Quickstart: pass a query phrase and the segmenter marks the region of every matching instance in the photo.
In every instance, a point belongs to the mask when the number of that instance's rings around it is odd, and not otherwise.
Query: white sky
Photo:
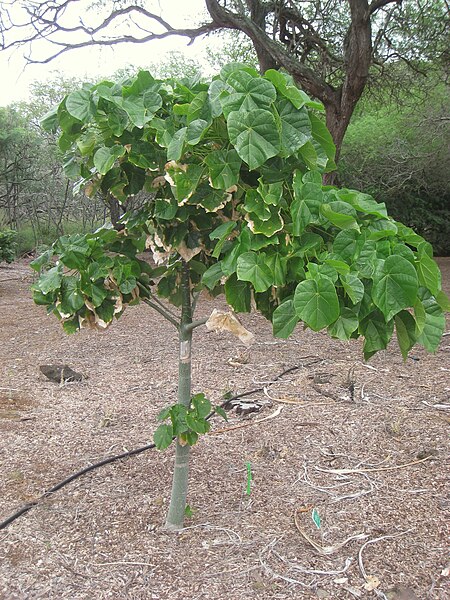
[[[29,84],[34,81],[44,81],[52,77],[52,73],[57,71],[69,77],[74,76],[87,80],[96,75],[108,76],[118,69],[127,65],[145,67],[155,62],[167,52],[173,50],[181,51],[187,57],[202,61],[205,45],[214,43],[211,37],[198,39],[193,45],[187,46],[189,39],[181,37],[172,37],[165,40],[156,40],[143,44],[122,44],[112,47],[97,47],[85,48],[68,52],[47,64],[38,64],[26,65],[23,55],[26,49],[22,48],[0,52],[0,74],[1,78],[0,95],[0,107],[17,100],[27,100]],[[206,14],[204,0],[153,0],[149,0],[145,5],[162,16],[174,26],[183,26],[193,27],[199,24],[202,14]],[[41,57],[45,57],[55,52],[54,48],[40,46]],[[81,0],[81,3],[85,2],[90,4],[92,0]],[[81,7],[77,4],[78,12]]]

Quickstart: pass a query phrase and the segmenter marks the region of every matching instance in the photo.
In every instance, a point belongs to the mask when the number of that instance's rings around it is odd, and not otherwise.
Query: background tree
[[[448,54],[445,32],[448,24],[448,6],[445,0],[337,0],[311,1],[278,0],[267,2],[260,0],[204,0],[210,19],[196,27],[176,28],[151,9],[153,3],[107,2],[95,5],[96,9],[83,14],[82,22],[78,17],[79,3],[72,0],[41,0],[32,4],[20,3],[4,0],[1,4],[3,10],[0,23],[3,49],[18,45],[30,45],[29,61],[46,62],[72,49],[126,43],[142,43],[175,35],[185,36],[191,40],[221,30],[231,30],[243,33],[253,43],[262,73],[269,68],[284,69],[310,95],[322,101],[326,110],[326,121],[336,146],[338,159],[343,138],[356,105],[370,77],[386,75],[385,66],[401,60],[416,73],[425,74],[427,60],[441,65]],[[40,57],[35,54],[45,39],[55,49]]]

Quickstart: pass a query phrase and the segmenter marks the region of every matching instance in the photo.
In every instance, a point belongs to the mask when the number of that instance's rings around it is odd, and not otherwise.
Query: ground
[[[170,491],[173,447],[161,453],[155,450],[94,470],[61,489],[0,532],[0,598],[5,599],[61,599],[238,600],[244,599],[385,598],[391,600],[444,599],[448,573],[444,536],[448,508],[444,462],[448,444],[450,373],[450,338],[446,335],[434,356],[417,347],[403,363],[396,342],[365,364],[359,341],[344,343],[298,328],[289,341],[274,340],[270,326],[260,315],[244,315],[241,322],[257,336],[249,351],[230,335],[195,330],[193,388],[219,404],[228,390],[236,393],[266,388],[249,397],[266,402],[261,412],[244,417],[231,412],[229,424],[214,417],[212,431],[193,450],[188,501],[193,513],[182,532],[173,535],[162,528]],[[66,337],[56,320],[31,302],[29,288],[33,278],[25,261],[0,268],[0,521],[72,473],[102,459],[150,443],[160,409],[176,400],[177,352],[175,331],[145,305],[131,308],[104,334],[88,331]],[[39,366],[63,362],[85,376],[81,382],[53,383],[44,377]],[[225,308],[220,301],[201,298],[197,316],[209,315],[213,307]],[[447,292],[450,286],[450,259],[440,260]],[[251,494],[247,495],[248,463],[252,471]],[[312,520],[313,508],[321,518],[320,530]],[[297,367],[272,384],[279,373]]]

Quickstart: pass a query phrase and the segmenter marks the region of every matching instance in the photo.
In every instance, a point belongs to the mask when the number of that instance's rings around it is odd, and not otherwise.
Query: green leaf
[[[396,333],[401,352],[404,360],[406,359],[410,350],[414,345],[417,339],[416,331],[417,327],[416,321],[408,311],[403,310],[395,316]]]
[[[173,194],[179,205],[183,203],[191,197],[195,191],[203,174],[203,167],[199,165],[189,164],[185,169],[176,164],[167,167],[167,172],[172,179],[171,188]]]
[[[424,288],[420,288],[420,292],[419,296],[422,301],[425,312],[425,323],[422,332],[418,338],[417,341],[426,348],[427,351],[432,352],[436,351],[442,338],[442,336],[445,330],[445,316],[443,313],[441,308],[429,291]]]
[[[48,265],[51,261],[53,254],[53,249],[51,248],[44,252],[30,263],[30,267],[35,271],[40,272],[43,267]]]
[[[195,394],[191,399],[191,404],[195,409],[199,417],[202,418],[206,417],[211,411],[211,402],[207,399],[203,393]]]
[[[187,135],[187,127],[183,127],[183,128],[175,132],[168,146],[167,153],[167,160],[173,160],[178,161],[181,157],[183,153],[184,145],[186,141]]]
[[[441,274],[438,266],[434,260],[424,251],[419,248],[417,266],[417,271],[419,280],[419,284],[427,288],[435,297],[441,287]]]
[[[210,429],[210,423],[203,418],[197,418],[193,413],[188,413],[186,416],[186,425],[193,431],[198,434],[203,434],[207,433]]]
[[[381,270],[374,275],[374,283],[372,291],[372,299],[385,316],[388,322],[392,317],[403,309],[408,307],[412,307],[416,299],[418,288],[418,282],[416,270],[409,261],[399,256],[391,256],[385,261]]]
[[[102,147],[97,150],[94,155],[93,159],[95,167],[100,174],[105,175],[113,166],[116,160],[124,155],[126,150],[123,146],[114,146],[112,147]]]
[[[333,251],[339,258],[348,263],[352,263],[357,257],[364,242],[364,238],[360,237],[358,233],[354,230],[343,230],[336,235],[333,244]]]
[[[216,245],[212,255],[215,259],[219,257],[223,246],[227,239],[235,228],[237,223],[234,221],[229,221],[224,223],[223,223],[211,232],[209,236],[211,240],[215,239],[219,240]]]
[[[328,332],[333,338],[337,338],[344,341],[349,340],[354,332],[357,330],[359,323],[358,317],[351,308],[344,307],[341,312],[337,320],[328,327]]]
[[[383,314],[379,311],[375,310],[366,317],[360,325],[360,330],[365,338],[363,347],[364,355],[366,360],[372,356],[378,351],[386,348],[388,343],[392,336],[394,325],[394,320],[386,321]]]
[[[300,282],[296,288],[294,296],[294,306],[297,316],[315,331],[325,328],[336,320],[339,315],[339,303],[334,284],[328,277],[318,276],[314,279],[311,279]]]
[[[268,81],[259,77],[255,77],[242,70],[240,70],[230,74],[227,79],[227,83],[233,90],[230,94],[222,97],[221,100],[224,116],[228,117],[232,111],[252,111],[256,109],[268,109],[276,98],[276,88]]]
[[[228,422],[228,417],[224,409],[220,406],[214,406],[214,412],[218,414],[220,416],[226,421]]]
[[[249,251],[240,255],[237,260],[237,276],[240,281],[249,281],[253,286],[256,292],[263,292],[271,286],[273,282],[272,274],[270,269],[267,264],[265,253],[257,253]]]
[[[283,190],[283,182],[278,182],[266,184],[264,183],[262,178],[259,178],[259,184],[257,190],[259,194],[267,205],[278,206],[282,198]]]
[[[436,300],[439,305],[443,311],[450,311],[450,300],[448,296],[441,290],[439,290],[435,295]]]
[[[173,429],[172,425],[166,424],[161,424],[155,431],[153,436],[154,442],[158,450],[163,450],[170,446],[172,442],[173,436]]]
[[[270,158],[277,155],[280,150],[280,136],[276,126],[275,119],[272,113],[266,110],[261,109],[257,109],[250,112],[235,111],[230,113],[227,124],[230,141],[235,147],[238,154],[248,165],[251,170],[258,168]]]
[[[65,100],[65,106],[69,114],[71,115],[80,121],[87,122],[93,117],[93,104],[91,96],[91,91],[88,89],[81,89],[81,90],[70,93]]]
[[[265,72],[264,77],[270,81],[277,89],[280,94],[289,100],[296,109],[300,109],[307,102],[311,100],[306,93],[296,87],[291,76],[287,75],[287,74],[274,69],[270,69]]]
[[[59,289],[61,285],[63,274],[62,276],[61,267],[55,266],[41,275],[37,283],[39,288],[43,294],[48,294],[48,293]]]
[[[205,133],[209,126],[209,123],[203,119],[197,119],[191,122],[190,122],[187,129],[186,140],[188,144],[193,146],[197,144],[201,139]]]
[[[277,106],[281,125],[281,143],[283,156],[291,156],[305,144],[307,143],[311,136],[311,125],[307,110],[304,108],[297,110],[288,100],[280,102]]]
[[[312,132],[313,138],[318,142],[325,152],[327,157],[332,161],[334,161],[336,152],[336,148],[331,135],[324,122],[312,113],[310,111],[309,116],[311,122]]]
[[[346,274],[340,274],[340,280],[347,295],[350,299],[353,304],[355,304],[361,301],[364,295],[364,285],[360,279],[353,273]]]
[[[354,229],[359,232],[360,229],[356,219],[356,212],[350,204],[340,201],[334,201],[329,203],[321,204],[320,209],[321,214],[327,218],[332,224],[344,230],[349,229]]]
[[[273,329],[273,336],[280,338],[287,339],[294,330],[299,320],[295,309],[293,300],[289,299],[278,306],[275,310],[272,317]]]
[[[224,287],[227,303],[233,308],[235,312],[244,312],[248,313],[251,312],[251,290],[247,281],[238,281],[236,274],[232,274],[227,280]]]
[[[273,283],[274,287],[282,287],[286,284],[287,266],[287,257],[283,256],[278,252],[272,252],[267,255],[266,262],[272,273]]]
[[[357,210],[362,213],[376,216],[380,218],[387,218],[387,213],[385,204],[376,202],[372,196],[353,190],[344,189],[337,191],[337,196],[342,200],[349,203]]]
[[[80,329],[79,320],[77,316],[73,318],[68,320],[64,320],[62,324],[64,332],[68,334],[70,334],[68,335],[75,333]]]
[[[219,150],[211,152],[204,160],[209,169],[212,186],[217,189],[228,189],[238,183],[240,169],[242,162],[235,150]]]
[[[211,290],[214,288],[224,275],[222,270],[222,266],[220,262],[217,262],[210,267],[206,270],[202,277],[202,282],[207,288]]]
[[[250,189],[246,191],[245,201],[242,207],[250,213],[252,213],[260,219],[260,220],[265,221],[270,219],[272,215],[270,208],[263,200],[256,189]]]
[[[62,278],[61,291],[61,303],[60,307],[62,312],[67,314],[71,314],[82,308],[85,303],[83,295],[80,288],[80,282],[78,278],[73,276],[66,276]]]
[[[416,338],[422,333],[425,326],[426,320],[426,315],[425,308],[423,304],[419,298],[416,298],[413,306],[416,328],[415,330]]]
[[[44,116],[40,121],[40,124],[43,129],[48,132],[56,133],[58,126],[59,122],[58,117],[58,108],[54,107],[48,112]]]

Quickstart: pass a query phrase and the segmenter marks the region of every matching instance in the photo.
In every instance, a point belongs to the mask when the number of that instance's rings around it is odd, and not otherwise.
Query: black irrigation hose
[[[145,451],[156,447],[157,446],[153,443],[100,461],[73,474],[46,491],[35,501],[25,504],[17,511],[5,520],[0,523],[0,530],[4,529],[18,518],[29,511],[41,501],[71,482],[83,475],[100,467],[122,459],[137,455]],[[223,407],[230,402],[265,390],[263,386],[249,391],[238,394],[224,401],[220,406]],[[273,382],[277,381],[287,374],[299,368],[299,366],[295,366],[287,369],[273,379]],[[216,413],[212,412],[207,418],[208,420]],[[308,356],[307,358],[317,358]]]

